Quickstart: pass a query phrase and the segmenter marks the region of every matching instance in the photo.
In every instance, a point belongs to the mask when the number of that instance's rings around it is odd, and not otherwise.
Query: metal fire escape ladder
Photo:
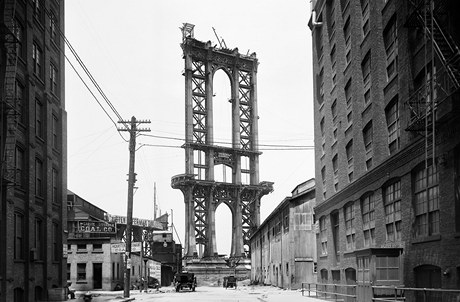
[[[454,39],[444,30],[437,20],[437,15],[446,11],[445,1],[436,1],[436,7],[434,7],[434,1],[426,0],[409,0],[414,9],[413,13],[410,17],[408,23],[416,24],[423,27],[425,32],[426,44],[429,40],[443,66],[442,70],[432,71],[431,80],[425,79],[426,83],[412,94],[407,104],[408,104],[412,114],[411,125],[407,130],[417,130],[431,124],[433,120],[429,116],[431,111],[430,107],[436,111],[436,106],[460,88],[460,50]],[[437,98],[431,102],[427,102],[432,91],[439,89],[439,92],[432,96]],[[422,126],[422,121],[428,117],[428,123]],[[430,84],[433,80],[433,85]]]
[[[9,185],[14,185],[16,171],[15,164],[16,142],[16,136],[18,120],[17,100],[15,90],[16,82],[17,56],[16,43],[18,42],[15,35],[17,31],[17,25],[15,21],[15,12],[16,0],[6,0],[4,12],[4,24],[2,24],[2,37],[6,52],[6,61],[2,100],[1,106],[2,114],[2,119],[6,119],[6,131],[4,131],[5,139],[4,151],[2,161],[2,181]]]

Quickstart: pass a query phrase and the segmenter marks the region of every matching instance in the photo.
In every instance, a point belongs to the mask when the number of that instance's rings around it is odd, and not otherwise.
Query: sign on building
[[[125,253],[126,249],[126,247],[125,243],[111,243],[111,253]],[[131,252],[141,252],[141,242],[132,242],[131,245]]]
[[[115,234],[116,232],[116,225],[114,222],[94,221],[77,221],[77,227],[76,232],[79,233],[96,233],[111,234]]]
[[[156,261],[151,260],[150,259],[148,264],[149,266],[149,276],[156,278],[157,280],[161,280],[161,263]]]
[[[154,220],[145,219],[141,219],[133,217],[132,220],[132,225],[135,226],[146,227],[159,229],[163,229],[163,225],[159,222]],[[127,224],[127,218],[126,216],[122,216],[112,215],[111,217],[110,215],[110,220],[119,224]]]

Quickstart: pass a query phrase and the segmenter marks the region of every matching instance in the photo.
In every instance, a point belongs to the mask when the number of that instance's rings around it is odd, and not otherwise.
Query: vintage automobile
[[[193,273],[183,272],[181,273],[176,273],[173,281],[176,292],[179,292],[179,290],[186,288],[190,289],[191,291],[195,291],[196,285],[197,285],[196,280],[196,278]]]
[[[152,288],[156,289],[160,288],[160,284],[158,279],[149,276],[148,279],[148,288]]]
[[[224,277],[223,286],[224,287],[227,289],[228,287],[237,289],[237,280],[235,276],[226,276],[228,277]]]

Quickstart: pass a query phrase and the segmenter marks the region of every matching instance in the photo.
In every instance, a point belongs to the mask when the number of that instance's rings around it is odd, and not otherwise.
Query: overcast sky
[[[143,146],[136,153],[137,190],[134,196],[133,217],[153,219],[154,182],[157,188],[157,201],[162,212],[174,213],[174,223],[181,238],[175,240],[184,243],[184,204],[182,192],[170,187],[171,176],[185,173],[185,154],[182,148],[185,127],[184,106],[184,62],[182,56],[180,27],[187,22],[195,25],[195,39],[217,43],[213,28],[231,50],[237,46],[240,53],[256,52],[259,61],[258,78],[259,144],[271,144],[313,146],[313,92],[311,57],[311,33],[307,25],[310,14],[309,0],[235,0],[231,1],[177,0],[160,1],[146,0],[125,1],[117,0],[79,0],[66,2],[65,34],[118,112],[127,120],[133,117],[149,120],[150,135],[163,136],[171,139],[139,136],[136,143],[158,145],[162,147]],[[66,109],[68,116],[68,189],[111,214],[126,216],[127,202],[128,144],[120,135],[128,139],[127,133],[120,133],[82,83],[70,66],[66,63]],[[265,150],[261,147],[263,153],[260,157],[260,181],[274,181],[274,192],[261,199],[261,223],[281,201],[301,182],[314,177],[314,151]],[[223,205],[218,208],[216,217],[218,253],[229,254],[231,226],[230,210]],[[225,77],[216,73],[216,107],[224,110],[228,106],[229,82]],[[215,141],[226,141],[227,134],[216,133]],[[96,94],[100,102],[104,102],[100,95]],[[68,50],[66,55],[74,62]],[[118,120],[111,112],[112,119]],[[88,85],[95,92],[94,86]]]

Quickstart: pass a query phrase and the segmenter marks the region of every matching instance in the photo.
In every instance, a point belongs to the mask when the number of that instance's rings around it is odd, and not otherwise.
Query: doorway
[[[93,263],[93,288],[96,289],[102,289],[102,263]]]

